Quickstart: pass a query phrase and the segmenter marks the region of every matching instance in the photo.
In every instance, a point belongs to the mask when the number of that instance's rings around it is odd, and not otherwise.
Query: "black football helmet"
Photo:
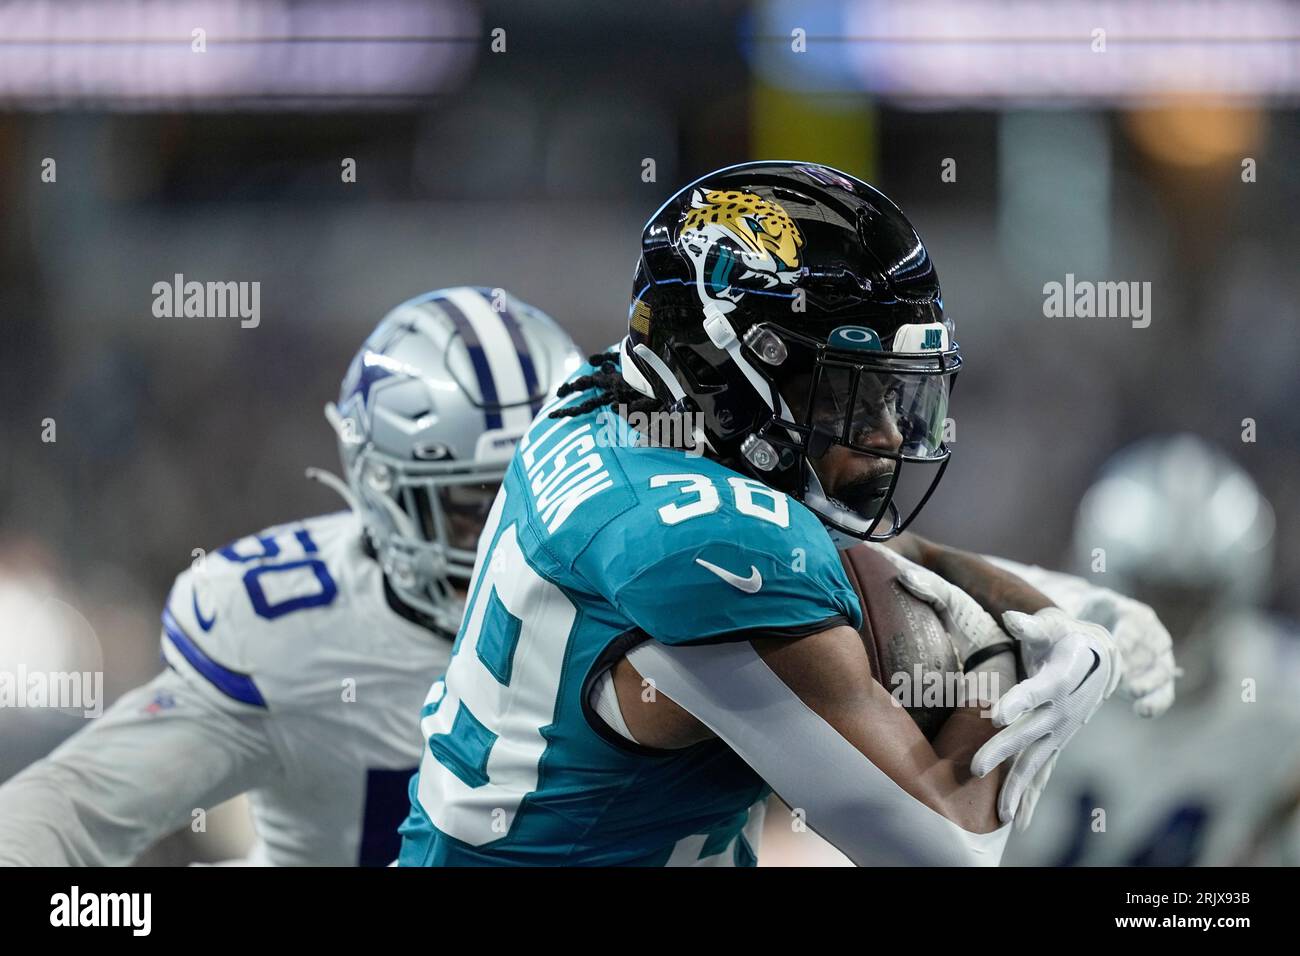
[[[962,361],[950,321],[945,318],[936,271],[924,244],[897,205],[867,183],[818,163],[751,162],[710,173],[681,190],[657,211],[644,228],[621,364],[626,383],[680,411],[701,412],[708,455],[791,495],[816,513],[842,544],[893,537],[909,525],[938,485],[951,454],[943,439],[949,392]],[[932,466],[906,516],[894,500],[905,465]]]

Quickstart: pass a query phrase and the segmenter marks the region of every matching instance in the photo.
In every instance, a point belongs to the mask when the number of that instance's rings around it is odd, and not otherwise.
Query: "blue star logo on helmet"
[[[831,332],[827,342],[829,348],[859,351],[883,351],[882,343],[877,333],[872,329],[860,326],[840,326]]]

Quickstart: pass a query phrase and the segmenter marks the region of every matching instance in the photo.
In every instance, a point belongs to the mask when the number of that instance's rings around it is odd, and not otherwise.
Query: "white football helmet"
[[[464,589],[472,573],[478,538],[516,445],[542,404],[583,361],[575,344],[551,317],[500,289],[459,287],[432,291],[401,304],[384,317],[353,360],[343,380],[338,402],[327,406],[325,415],[337,432],[347,488],[332,480],[359,514],[391,588],[400,599],[452,633],[458,629],[464,604],[456,589]]]
[[[1250,476],[1221,451],[1191,433],[1149,438],[1134,444],[1113,457],[1079,505],[1074,534],[1075,561],[1081,569],[1090,567],[1097,549],[1104,551],[1108,586],[1130,595],[1148,589],[1193,595],[1208,607],[1243,606],[1260,600],[1269,583],[1273,553],[1274,513]]]

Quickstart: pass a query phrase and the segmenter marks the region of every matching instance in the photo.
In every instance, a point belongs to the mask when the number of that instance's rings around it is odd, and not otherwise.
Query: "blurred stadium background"
[[[303,479],[306,465],[335,466],[335,442],[321,415],[359,341],[391,305],[443,285],[502,286],[547,310],[593,351],[621,335],[641,224],[681,184],[716,167],[755,158],[823,161],[874,182],[900,203],[931,247],[968,365],[953,399],[955,461],[916,530],[958,546],[1059,567],[1066,559],[1075,506],[1101,465],[1115,450],[1152,433],[1192,431],[1224,449],[1253,476],[1276,509],[1278,546],[1268,608],[1300,615],[1300,419],[1299,250],[1300,246],[1300,7],[1279,1],[1129,3],[662,0],[653,4],[445,0],[172,2],[0,0],[0,596],[12,621],[19,591],[54,592],[88,619],[103,644],[109,700],[157,671],[157,614],[173,576],[193,555],[266,525],[338,507],[332,493]],[[1151,282],[1151,321],[1044,318],[1043,286],[1070,273],[1081,279]],[[261,320],[154,318],[152,285],[179,272],[188,279],[261,282]],[[42,752],[77,722],[55,716],[0,728],[0,780]],[[206,29],[206,53],[191,51],[193,28]],[[356,159],[356,183],[341,181],[343,159]],[[56,160],[57,182],[42,181],[44,159]],[[42,442],[43,420],[55,419],[57,441]],[[1245,418],[1256,421],[1256,441],[1242,441]],[[493,52],[493,29],[504,29],[505,52]]]

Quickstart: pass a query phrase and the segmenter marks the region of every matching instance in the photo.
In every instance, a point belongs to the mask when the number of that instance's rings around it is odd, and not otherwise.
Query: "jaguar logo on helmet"
[[[703,305],[714,304],[724,314],[733,310],[750,289],[792,285],[799,274],[804,239],[794,221],[780,204],[751,192],[697,188],[692,193],[690,206],[683,218],[677,241],[692,265],[697,292]]]

